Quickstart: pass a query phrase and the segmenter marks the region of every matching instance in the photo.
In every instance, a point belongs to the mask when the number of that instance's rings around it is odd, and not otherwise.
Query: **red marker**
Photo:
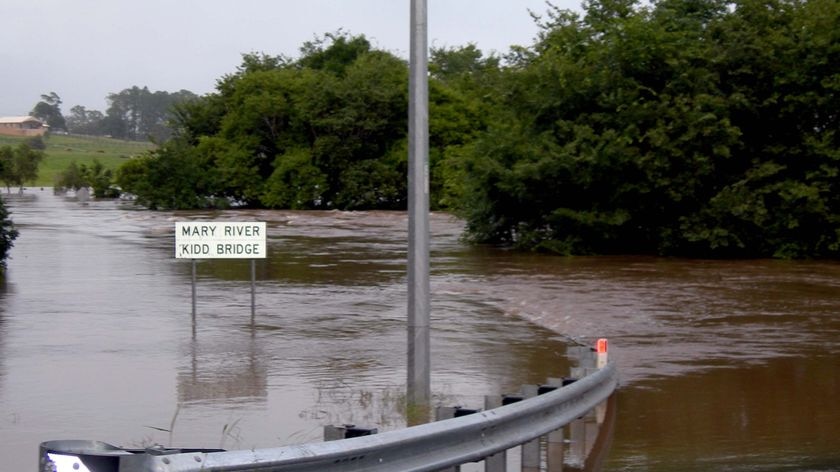
[[[596,361],[596,365],[598,369],[605,367],[607,363],[608,347],[608,340],[605,338],[601,338],[597,340],[596,347],[596,354],[597,356]]]

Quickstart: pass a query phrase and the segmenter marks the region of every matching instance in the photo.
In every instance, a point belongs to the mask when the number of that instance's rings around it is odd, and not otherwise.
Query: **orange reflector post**
[[[607,365],[608,357],[608,340],[605,338],[601,338],[597,340],[596,347],[596,367],[600,369]]]
[[[608,340],[605,338],[601,338],[597,340],[596,350],[598,354],[602,353],[606,354],[607,353],[608,345]]]

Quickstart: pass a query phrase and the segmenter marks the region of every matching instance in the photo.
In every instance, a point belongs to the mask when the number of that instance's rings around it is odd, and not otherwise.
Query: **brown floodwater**
[[[79,201],[36,189],[4,197],[21,234],[12,250],[5,282],[0,285],[0,471],[36,471],[37,444],[52,439],[96,439],[127,447],[150,445],[238,448],[265,447],[320,440],[323,425],[351,423],[389,429],[405,427],[401,407],[405,381],[405,255],[407,219],[405,213],[252,211],[208,212],[146,212],[119,201]],[[512,392],[517,386],[567,374],[571,364],[566,348],[607,336],[623,382],[614,404],[609,446],[594,471],[720,470],[753,471],[840,471],[840,274],[840,263],[807,261],[705,261],[643,257],[547,257],[461,244],[462,222],[445,214],[432,214],[432,386],[436,404],[480,406],[484,395]],[[174,259],[174,221],[190,219],[268,222],[269,259],[256,262],[257,315],[250,318],[250,269],[248,261],[198,262],[198,313],[194,320],[190,313],[191,263]]]

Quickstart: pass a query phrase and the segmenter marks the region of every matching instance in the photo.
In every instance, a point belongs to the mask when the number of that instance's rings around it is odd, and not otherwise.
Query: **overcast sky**
[[[137,85],[170,92],[186,89],[199,94],[211,93],[218,78],[235,70],[244,52],[262,52],[296,57],[301,43],[324,33],[342,29],[353,34],[364,34],[377,47],[407,58],[409,35],[409,0],[44,0],[20,1],[0,0],[0,116],[28,114],[43,93],[54,91],[63,99],[62,110],[66,115],[74,104],[105,112],[107,94]],[[528,12],[545,13],[545,0],[429,0],[429,39],[432,46],[458,46],[473,42],[484,51],[506,52],[511,45],[530,45],[538,30]],[[559,0],[552,3],[563,8],[579,9],[580,0]]]

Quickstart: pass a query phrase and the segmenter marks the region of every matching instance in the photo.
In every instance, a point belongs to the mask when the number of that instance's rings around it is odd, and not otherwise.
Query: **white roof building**
[[[0,117],[0,134],[4,135],[23,136],[39,136],[45,134],[49,126],[37,118],[30,116],[10,116],[8,117]]]

